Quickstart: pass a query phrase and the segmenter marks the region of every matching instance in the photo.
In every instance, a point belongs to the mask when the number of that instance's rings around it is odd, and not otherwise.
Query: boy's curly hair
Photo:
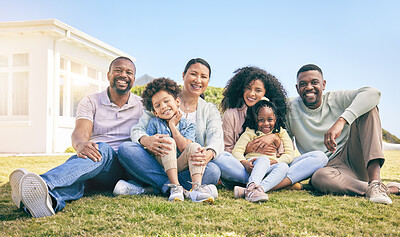
[[[231,108],[241,108],[245,103],[243,98],[244,90],[251,82],[255,80],[259,80],[263,82],[265,90],[265,97],[269,99],[277,107],[276,116],[282,118],[283,122],[286,122],[286,115],[288,106],[287,97],[287,93],[278,79],[272,74],[268,73],[264,70],[254,66],[248,66],[246,67],[240,68],[233,72],[236,74],[230,79],[224,89],[223,94],[224,97],[221,102],[220,106],[223,112]],[[284,128],[286,126],[281,126]]]
[[[154,79],[152,82],[150,82],[146,85],[145,89],[141,95],[143,99],[143,103],[146,109],[150,111],[154,111],[153,105],[152,102],[152,98],[157,92],[161,91],[165,91],[176,99],[181,92],[181,90],[179,86],[178,86],[176,82],[168,78],[161,77],[161,78]]]

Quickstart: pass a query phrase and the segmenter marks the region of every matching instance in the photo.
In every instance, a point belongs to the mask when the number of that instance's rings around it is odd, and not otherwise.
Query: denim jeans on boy
[[[94,184],[94,187],[101,187],[101,189],[113,189],[117,181],[126,177],[124,169],[119,163],[116,152],[106,143],[98,143],[99,147],[99,151],[102,157],[100,161],[96,162],[88,158],[86,159],[80,158],[75,155],[71,157],[63,164],[50,170],[41,176],[46,183],[49,189],[49,193],[56,202],[55,208],[55,212],[62,210],[65,206],[67,201],[76,200],[82,197],[84,193],[86,181],[89,181]]]
[[[310,177],[318,169],[323,167],[327,164],[328,160],[327,156],[323,152],[319,151],[313,151],[304,154],[295,158],[289,165],[289,170],[286,176],[294,183],[304,180]],[[223,152],[213,161],[217,164],[221,171],[221,179],[229,188],[233,188],[234,183],[243,183],[246,178],[247,173],[240,161],[233,157],[231,153],[227,152]]]
[[[169,183],[169,179],[162,165],[139,144],[135,142],[123,142],[119,148],[118,153],[118,158],[121,164],[129,175],[131,175],[142,182],[147,184],[165,193],[166,193],[169,187],[165,185]],[[217,184],[221,174],[218,166],[211,161],[207,165],[203,175],[202,184]],[[187,181],[191,181],[191,178],[189,170],[185,170],[178,173],[178,179],[181,186],[189,191],[192,185]]]

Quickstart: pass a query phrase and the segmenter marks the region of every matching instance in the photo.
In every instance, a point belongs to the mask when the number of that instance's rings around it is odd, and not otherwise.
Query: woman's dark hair
[[[255,104],[255,105],[248,109],[244,124],[242,126],[244,132],[247,126],[248,127],[257,131],[258,130],[258,126],[257,119],[259,112],[261,109],[266,107],[271,108],[276,117],[276,122],[274,127],[272,131],[272,133],[278,133],[280,132],[280,128],[285,126],[284,125],[285,119],[278,115],[278,110],[274,103],[266,100],[260,100],[260,101]]]
[[[182,90],[179,87],[176,82],[168,78],[161,77],[153,80],[146,85],[145,89],[142,94],[143,102],[144,105],[146,109],[150,111],[154,111],[153,105],[152,102],[152,98],[157,92],[161,91],[165,91],[176,99]]]
[[[243,98],[244,90],[252,81],[256,80],[260,80],[264,85],[265,91],[265,97],[275,104],[277,111],[276,115],[281,118],[285,120],[286,115],[287,111],[287,93],[277,78],[264,70],[254,66],[249,66],[247,67],[240,68],[233,72],[236,74],[230,79],[224,89],[223,94],[224,98],[222,100],[220,105],[223,112],[231,108],[241,108],[245,103]],[[281,126],[284,128],[286,126]]]
[[[183,73],[186,74],[187,70],[194,64],[199,63],[205,66],[209,69],[209,79],[211,76],[211,68],[207,61],[203,60],[205,59],[199,58],[195,58],[190,60],[189,61],[186,65]]]

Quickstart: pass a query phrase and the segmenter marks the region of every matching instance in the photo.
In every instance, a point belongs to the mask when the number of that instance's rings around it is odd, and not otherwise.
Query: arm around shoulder
[[[143,114],[136,125],[133,126],[131,130],[131,134],[130,137],[133,142],[138,142],[139,139],[144,136],[148,136],[147,132],[146,132],[149,122],[154,116],[152,113],[146,110],[144,110]]]

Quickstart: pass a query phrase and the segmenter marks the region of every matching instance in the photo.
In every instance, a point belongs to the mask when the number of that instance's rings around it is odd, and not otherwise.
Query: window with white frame
[[[59,81],[60,87],[59,96],[59,115],[66,117],[75,117],[77,107],[81,99],[88,95],[102,91],[107,88],[108,84],[106,73],[102,70],[92,66],[76,61],[70,59],[66,57],[60,57],[60,74]]]
[[[16,118],[27,118],[29,111],[29,53],[14,53],[4,54],[0,53],[0,116],[4,116]]]

